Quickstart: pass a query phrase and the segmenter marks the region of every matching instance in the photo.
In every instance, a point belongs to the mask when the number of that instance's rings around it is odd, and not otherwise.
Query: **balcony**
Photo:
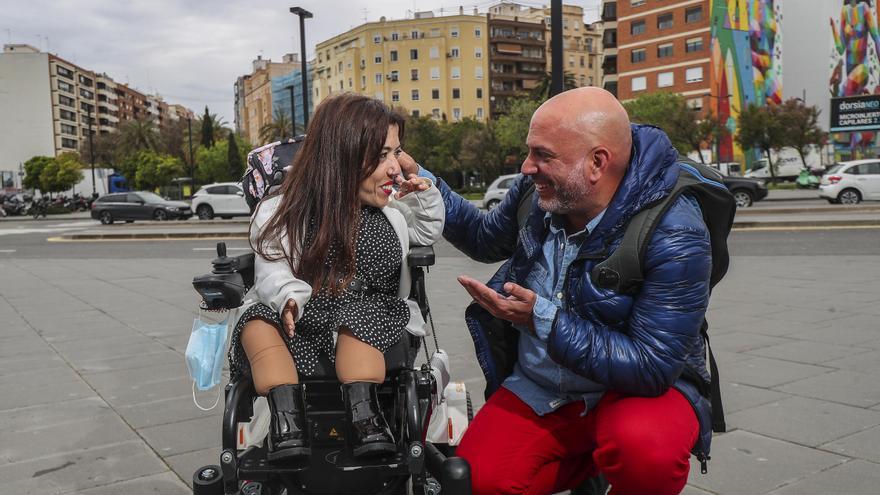
[[[601,17],[602,22],[612,22],[617,20],[617,16],[616,7],[617,7],[616,2],[606,2],[603,6]]]
[[[613,74],[617,74],[617,56],[606,56],[603,62],[602,67],[604,74],[609,75]]]
[[[602,40],[602,44],[603,48],[617,48],[617,29],[609,29],[604,32]]]
[[[513,43],[522,45],[539,46],[545,46],[545,40],[541,39],[537,39],[529,36],[511,35],[490,35],[490,43],[495,42],[500,42]]]

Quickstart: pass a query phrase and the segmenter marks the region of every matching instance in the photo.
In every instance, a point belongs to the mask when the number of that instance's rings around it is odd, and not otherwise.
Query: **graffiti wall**
[[[721,161],[745,161],[748,167],[756,156],[746,156],[733,141],[732,137],[736,131],[736,121],[742,108],[752,104],[762,105],[782,103],[782,34],[780,28],[782,0],[712,0],[710,4],[711,18],[711,56],[712,64],[710,104],[722,120],[726,121],[730,134],[720,142],[719,153]]]
[[[870,94],[880,94],[880,58],[880,36],[875,0],[842,0],[840,14],[830,19],[831,38],[833,43],[830,65],[829,89],[831,97],[856,96]],[[848,153],[850,157],[874,156],[873,149],[876,145],[877,132],[834,133],[832,137],[836,152]]]

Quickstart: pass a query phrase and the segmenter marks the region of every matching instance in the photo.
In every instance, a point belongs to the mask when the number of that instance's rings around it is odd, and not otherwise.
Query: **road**
[[[189,284],[193,276],[209,271],[215,240],[50,242],[46,239],[96,228],[88,219],[52,219],[35,222],[0,221],[0,344],[0,430],[5,434],[0,456],[0,493],[184,494],[194,468],[218,461],[219,410],[204,414],[193,406],[182,357],[198,298]],[[874,494],[880,481],[880,388],[880,333],[876,322],[880,315],[880,229],[793,229],[734,231],[730,236],[731,272],[714,292],[709,313],[713,347],[719,361],[729,432],[715,437],[708,476],[693,465],[686,495],[818,493]],[[482,402],[482,379],[461,314],[469,298],[454,280],[461,272],[486,280],[496,267],[468,261],[445,241],[436,245],[437,264],[429,275],[428,288],[441,345],[451,353],[453,376],[466,383],[478,407]],[[229,240],[230,254],[246,252],[246,240]],[[132,226],[112,226],[120,232]]]

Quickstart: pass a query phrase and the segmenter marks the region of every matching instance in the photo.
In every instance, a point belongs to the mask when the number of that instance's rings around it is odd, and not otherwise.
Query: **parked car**
[[[244,198],[244,193],[240,183],[228,182],[205,185],[198,190],[192,199],[192,209],[200,220],[208,220],[218,216],[225,219],[235,216],[249,216],[251,212]]]
[[[484,208],[488,210],[492,210],[499,204],[506,194],[519,174],[501,175],[491,183],[484,194],[483,203]]]
[[[856,204],[864,200],[880,200],[880,160],[873,159],[840,162],[834,165],[822,176],[819,187],[819,196],[834,204]]]
[[[117,220],[132,222],[136,220],[160,220],[175,219],[184,220],[192,217],[192,211],[189,204],[184,202],[167,200],[154,193],[146,191],[139,191],[135,192],[113,193],[102,196],[93,202],[91,208],[91,218],[100,220],[102,224],[111,224]]]
[[[723,178],[724,184],[733,195],[736,202],[737,207],[747,207],[752,206],[755,201],[759,201],[765,198],[768,192],[765,180],[741,177],[725,176]]]

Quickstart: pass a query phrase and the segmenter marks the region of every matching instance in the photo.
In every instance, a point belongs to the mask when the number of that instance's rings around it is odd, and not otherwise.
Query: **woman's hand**
[[[397,157],[398,163],[401,167],[402,175],[405,177],[410,177],[410,176],[418,173],[418,165],[414,159],[404,151],[402,149]]]
[[[284,329],[288,336],[292,338],[294,336],[295,322],[295,316],[297,313],[297,303],[293,299],[289,299],[286,304],[281,313],[281,317]]]
[[[399,190],[395,197],[396,199],[400,199],[412,192],[424,191],[431,187],[431,181],[424,177],[420,177],[415,174],[411,174],[407,180],[398,179],[401,181],[398,184]]]

